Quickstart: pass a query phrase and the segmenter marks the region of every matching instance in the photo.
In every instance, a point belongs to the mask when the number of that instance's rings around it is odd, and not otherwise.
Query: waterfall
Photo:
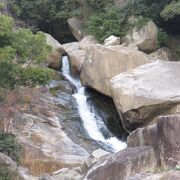
[[[75,98],[78,106],[78,110],[85,129],[90,137],[94,140],[102,143],[109,147],[114,151],[112,152],[116,152],[125,148],[126,148],[126,143],[121,141],[115,137],[111,137],[107,139],[105,138],[99,129],[97,123],[97,119],[104,123],[102,118],[97,114],[96,114],[94,109],[91,104],[90,106],[87,102],[87,97],[85,93],[85,89],[81,84],[80,80],[78,79],[73,78],[71,75],[69,63],[69,60],[67,56],[63,56],[62,61],[62,72],[65,77],[74,85],[75,85],[77,89],[77,93],[73,94],[73,95]]]

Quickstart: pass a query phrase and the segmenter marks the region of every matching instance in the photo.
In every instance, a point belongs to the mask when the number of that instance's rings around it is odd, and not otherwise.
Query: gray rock
[[[127,131],[131,131],[135,129],[140,126],[146,125],[150,123],[156,117],[167,111],[168,111],[179,103],[180,103],[180,85],[179,81],[180,73],[179,69],[180,69],[180,62],[174,62],[158,61],[152,63],[146,64],[138,67],[134,69],[118,75],[112,79],[111,84],[112,97],[113,97],[115,104],[119,112],[124,127]]]

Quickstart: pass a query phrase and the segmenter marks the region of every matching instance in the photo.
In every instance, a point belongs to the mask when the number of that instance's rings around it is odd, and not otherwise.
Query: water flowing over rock
[[[49,67],[54,69],[59,70],[61,66],[61,57],[63,52],[64,54],[64,50],[61,44],[50,35],[51,34],[44,33],[46,37],[46,43],[53,48],[52,49],[52,50],[48,56],[46,62]]]
[[[113,35],[109,36],[106,40],[105,38],[104,43],[105,46],[109,46],[120,45],[120,37],[117,37]]]
[[[77,18],[72,18],[68,19],[68,21],[69,27],[71,31],[74,36],[78,41],[82,40],[82,39],[84,35],[82,28],[82,24],[80,20]]]
[[[137,127],[149,124],[154,118],[176,106],[176,104],[180,103],[180,85],[179,81],[180,73],[179,68],[180,70],[180,63],[178,62],[157,61],[152,63],[146,64],[138,67],[132,70],[122,73],[118,75],[112,79],[111,84],[112,95],[113,99],[121,117],[124,128],[128,131],[136,129]]]
[[[71,43],[63,44],[64,49],[68,56],[70,61],[70,65],[71,73],[75,76],[80,75],[81,70],[82,66],[83,63],[85,58],[86,52],[85,50],[81,49],[80,48],[80,43],[76,42]]]
[[[22,160],[21,165],[29,169],[30,173],[38,176],[44,173],[51,173],[58,170],[62,168],[68,167],[72,168],[79,167],[83,171],[87,167],[86,162],[90,155],[85,149],[76,144],[69,138],[60,124],[60,118],[63,118],[63,114],[59,112],[66,112],[65,110],[66,106],[70,107],[70,105],[64,103],[63,100],[60,101],[55,97],[48,93],[48,88],[23,88],[9,94],[4,105],[0,107],[0,111],[1,115],[0,120],[0,128],[6,132],[13,132],[17,137],[18,141],[22,146]],[[69,90],[66,89],[62,92],[65,102],[66,94]]]
[[[137,46],[139,50],[146,52],[151,52],[157,49],[157,41],[158,29],[155,23],[151,21],[150,20],[147,24],[142,27],[136,27],[128,34],[123,38],[123,42],[126,42],[127,46]]]
[[[139,51],[129,48],[118,46],[113,46],[107,47],[97,44],[99,45],[92,45],[88,48],[84,63],[82,68],[81,75],[81,81],[84,86],[90,87],[106,95],[111,96],[110,85],[110,81],[112,78],[120,73],[146,63],[149,62],[147,56],[143,53]]]

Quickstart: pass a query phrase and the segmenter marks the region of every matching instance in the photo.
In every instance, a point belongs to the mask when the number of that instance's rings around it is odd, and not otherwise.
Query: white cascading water
[[[85,89],[81,84],[80,80],[76,79],[72,77],[70,72],[69,61],[67,56],[63,56],[62,61],[62,72],[65,77],[74,85],[75,85],[77,89],[77,94],[76,92],[73,96],[75,97],[78,107],[78,110],[83,123],[85,129],[90,137],[94,140],[99,141],[112,148],[114,152],[116,152],[125,148],[126,148],[126,143],[119,140],[115,137],[112,137],[108,139],[105,139],[103,135],[98,128],[96,121],[97,118],[101,118],[102,117],[98,117],[92,110],[89,110],[93,108],[87,103],[87,98],[85,94]],[[103,120],[102,121],[104,124]]]

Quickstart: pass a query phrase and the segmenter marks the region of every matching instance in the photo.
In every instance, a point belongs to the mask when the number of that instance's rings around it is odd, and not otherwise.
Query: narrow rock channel
[[[69,63],[68,56],[63,56],[62,59],[62,72],[65,77],[76,87],[77,91],[77,92],[73,95],[76,100],[78,108],[78,111],[82,121],[82,124],[87,134],[91,139],[96,141],[103,148],[107,150],[112,152],[116,152],[125,148],[126,148],[126,143],[122,141],[113,135],[108,129],[102,118],[96,111],[96,109],[93,103],[89,103],[87,100],[91,95],[91,93],[88,93],[84,87],[81,84],[80,80],[78,79],[73,78],[71,75]]]

